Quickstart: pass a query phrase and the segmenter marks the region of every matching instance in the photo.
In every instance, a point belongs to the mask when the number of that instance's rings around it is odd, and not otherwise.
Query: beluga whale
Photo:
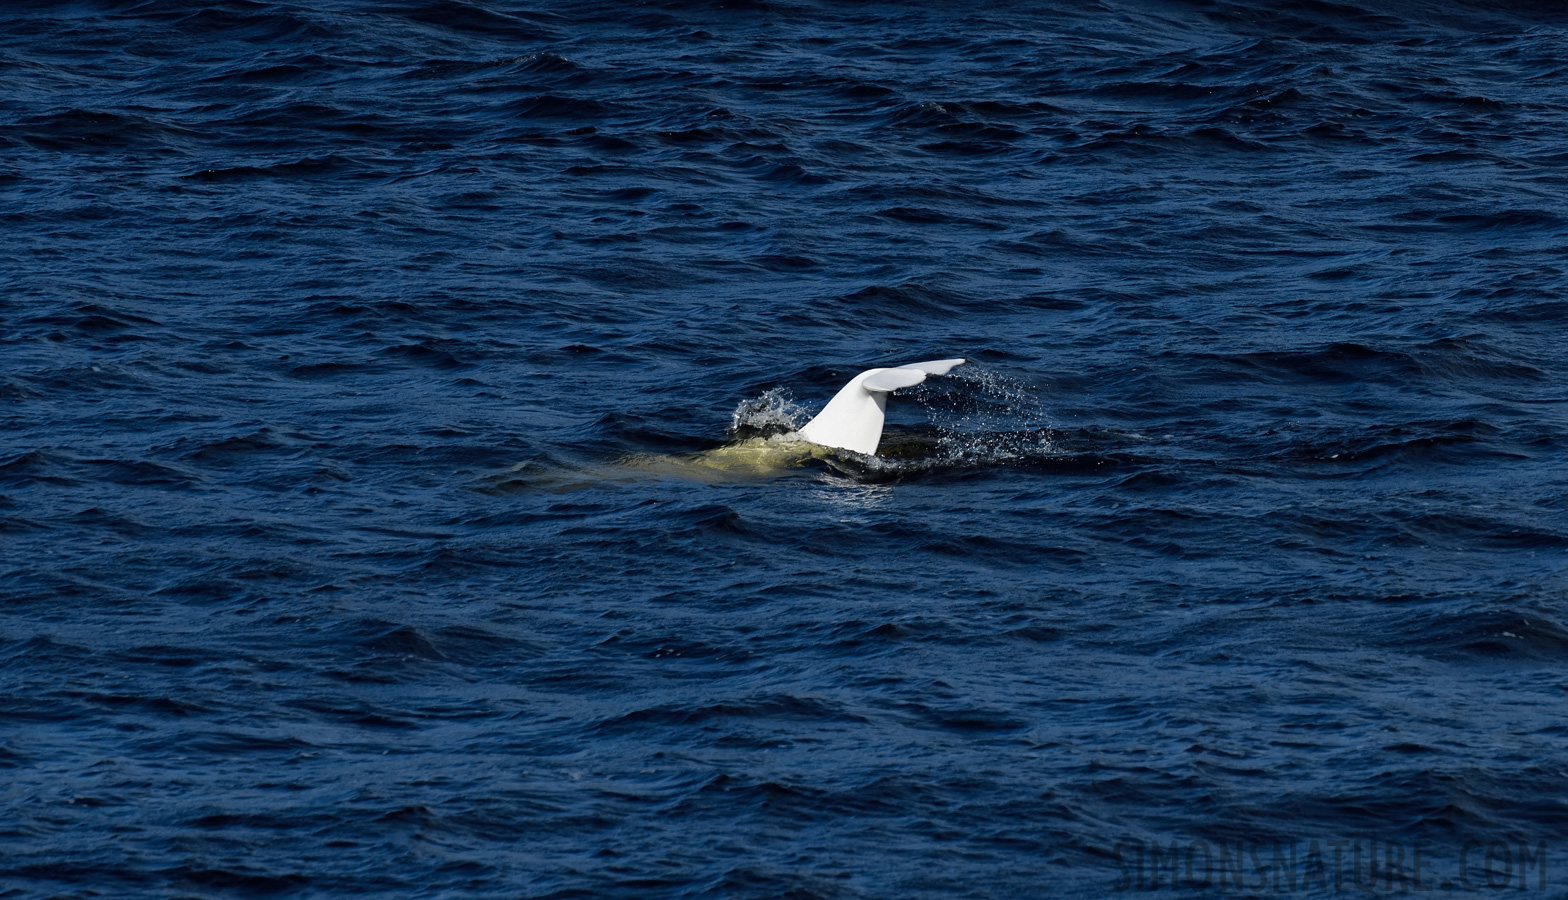
[[[874,455],[881,440],[888,394],[895,390],[920,384],[930,375],[941,376],[967,361],[961,358],[910,363],[893,367],[876,368],[864,371],[849,381],[828,403],[819,414],[797,431],[802,439],[821,446]]]
[[[690,455],[638,454],[622,458],[621,464],[644,471],[711,483],[756,480],[796,468],[813,459],[829,459],[842,450],[874,457],[881,443],[888,394],[897,389],[914,386],[933,375],[943,375],[967,360],[959,358],[909,363],[897,366],[869,369],[855,376],[804,426],[781,433],[743,438],[713,449]],[[768,425],[782,424],[772,420]]]

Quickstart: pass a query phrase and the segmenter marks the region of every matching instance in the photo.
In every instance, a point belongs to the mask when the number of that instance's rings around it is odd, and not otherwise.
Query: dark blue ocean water
[[[1430,889],[1568,896],[1568,12],[1558,3],[1393,0],[1080,0],[919,5],[822,0],[608,3],[102,0],[5,4],[0,32],[0,897],[1094,897],[1126,894],[1346,896]],[[884,459],[843,456],[760,472],[701,464],[728,441],[799,424],[860,369],[949,355],[972,363],[894,399]]]

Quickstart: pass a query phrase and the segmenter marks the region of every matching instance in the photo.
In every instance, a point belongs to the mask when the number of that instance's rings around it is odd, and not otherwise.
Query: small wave
[[[225,8],[215,5],[193,10],[185,4],[169,4],[162,10],[143,9],[138,11],[143,16],[174,18],[169,26],[188,35],[238,37],[259,42],[303,41],[310,39],[330,40],[338,36],[330,29],[309,18],[308,14],[295,14],[284,7],[255,4],[253,13],[249,8]]]
[[[271,178],[325,178],[338,174],[353,163],[336,153],[324,156],[303,158],[287,162],[261,166],[242,165],[202,169],[182,176],[187,180],[210,183]]]
[[[1410,623],[1410,630],[1400,641],[1437,656],[1458,661],[1490,660],[1496,662],[1559,664],[1568,659],[1568,631],[1563,625],[1538,611],[1507,607],[1467,609],[1459,613],[1448,612],[1423,616]]]
[[[17,124],[0,127],[0,137],[14,137],[40,150],[71,152],[95,152],[130,149],[151,149],[176,137],[189,136],[190,132],[161,122],[149,117],[129,112],[107,112],[88,109],[70,108],[27,118]]]
[[[541,14],[509,13],[487,9],[478,4],[463,2],[421,3],[401,13],[409,20],[436,30],[464,33],[484,39],[526,42],[555,41],[562,37],[556,30],[529,19]]]

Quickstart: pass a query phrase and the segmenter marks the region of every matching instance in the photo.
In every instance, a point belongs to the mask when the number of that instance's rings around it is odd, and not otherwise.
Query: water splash
[[[809,410],[794,401],[787,388],[774,388],[756,398],[741,402],[732,414],[731,437],[740,439],[786,434],[794,432],[810,418]]]
[[[1038,394],[1022,380],[999,372],[973,366],[955,371],[948,379],[923,383],[911,398],[925,408],[939,435],[937,455],[950,462],[982,465],[1051,455],[1057,452],[1049,420]]]

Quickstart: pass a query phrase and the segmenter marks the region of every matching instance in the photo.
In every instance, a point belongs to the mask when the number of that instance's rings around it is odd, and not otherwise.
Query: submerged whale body
[[[748,481],[796,468],[813,460],[833,461],[837,449],[873,456],[881,443],[888,392],[922,383],[929,375],[942,375],[966,360],[948,359],[866,370],[849,381],[814,418],[798,429],[745,438],[714,449],[690,455],[636,454],[623,458],[621,464],[641,470],[709,483]],[[900,458],[929,453],[935,444],[906,438],[889,447],[889,452]],[[785,420],[794,418],[786,411]]]
[[[798,431],[799,436],[805,440],[822,446],[848,450],[869,455],[875,454],[881,439],[888,393],[899,388],[917,385],[931,375],[942,375],[966,361],[962,358],[910,363],[896,367],[876,368],[862,372],[845,385],[829,402],[820,413]]]
[[[621,464],[638,470],[708,483],[755,480],[820,460],[832,467],[836,461],[850,464],[852,478],[861,476],[858,467],[880,461],[845,458],[834,451],[845,450],[873,457],[880,448],[898,461],[931,456],[937,442],[905,433],[885,448],[881,448],[888,392],[922,383],[928,376],[945,374],[965,359],[945,359],[867,370],[850,380],[814,418],[796,430],[777,429],[781,425],[793,426],[794,414],[788,403],[781,409],[775,406],[764,427],[772,426],[770,435],[745,437],[720,447],[690,455],[635,454],[622,458]],[[737,411],[736,427],[741,425],[741,412]]]

